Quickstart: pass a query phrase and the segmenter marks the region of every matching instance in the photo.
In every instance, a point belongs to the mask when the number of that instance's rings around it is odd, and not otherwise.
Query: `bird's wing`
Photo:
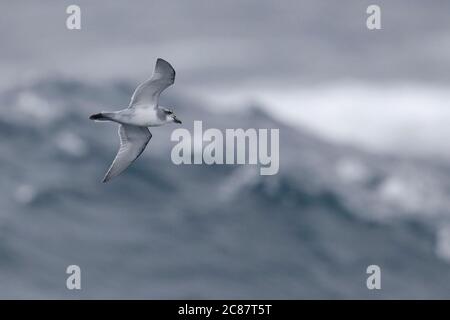
[[[138,158],[143,151],[150,140],[152,136],[148,128],[122,124],[119,126],[120,148],[114,160],[104,178],[102,182],[106,182],[123,172],[132,162]]]
[[[152,104],[157,108],[158,99],[161,92],[174,83],[175,77],[175,71],[171,65],[166,61],[158,57],[152,77],[138,86],[132,96],[129,107],[138,107],[141,105],[145,105]]]

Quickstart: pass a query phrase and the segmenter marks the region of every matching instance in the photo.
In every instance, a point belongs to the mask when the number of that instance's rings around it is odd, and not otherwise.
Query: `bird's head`
[[[174,122],[180,124],[182,123],[176,116],[173,112],[172,110],[164,108],[164,113],[166,114],[166,118],[168,122]]]

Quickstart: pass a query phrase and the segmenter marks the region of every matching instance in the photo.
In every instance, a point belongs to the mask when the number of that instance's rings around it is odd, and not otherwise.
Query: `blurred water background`
[[[82,29],[76,32],[65,29],[66,9],[73,1],[0,1],[0,171],[0,298],[432,298],[449,298],[450,286],[450,154],[447,147],[449,132],[450,28],[449,1],[375,1],[382,9],[382,30],[370,31],[365,27],[367,1],[191,1],[76,1],[82,11]],[[190,132],[195,120],[202,120],[205,128],[280,128],[280,173],[274,176],[260,176],[257,166],[219,165],[175,165],[170,161],[172,125],[152,130],[153,137],[142,157],[126,172],[106,185],[99,182],[118,148],[115,125],[90,122],[87,116],[96,112],[126,106],[136,85],[150,75],[157,56],[170,61],[177,71],[176,84],[163,93],[160,104],[171,106]],[[68,291],[65,286],[67,265],[78,264],[82,271],[82,291]],[[373,263],[382,269],[382,290],[369,291],[366,287],[366,268]]]

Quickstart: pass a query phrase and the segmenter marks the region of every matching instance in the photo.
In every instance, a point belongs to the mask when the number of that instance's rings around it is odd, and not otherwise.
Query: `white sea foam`
[[[305,87],[278,88],[273,86],[245,86],[234,88],[211,90],[205,98],[225,111],[233,107],[237,109],[256,101],[275,117],[291,124],[307,128],[327,139],[334,141],[349,143],[375,151],[417,155],[437,155],[450,156],[450,149],[446,147],[446,138],[450,133],[450,109],[448,105],[450,98],[450,91],[447,87],[416,84],[394,83],[385,85],[356,82],[344,82]]]
[[[56,140],[56,144],[59,149],[68,155],[75,157],[80,157],[86,154],[88,150],[86,143],[76,134],[72,132],[68,131],[63,131],[57,135]]]
[[[36,196],[36,192],[35,188],[31,185],[27,184],[20,184],[15,190],[14,194],[15,200],[19,203],[24,204],[28,204],[32,202],[35,198]]]
[[[47,102],[46,100],[31,92],[27,91],[24,91],[19,94],[17,98],[15,111],[20,114],[23,119],[24,115],[28,119],[42,123],[48,123],[54,120],[56,114],[58,114],[52,105]]]

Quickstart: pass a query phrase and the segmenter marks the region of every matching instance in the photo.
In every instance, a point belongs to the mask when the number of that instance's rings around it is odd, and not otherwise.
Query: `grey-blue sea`
[[[134,87],[133,83],[116,81],[100,86],[58,77],[40,79],[6,89],[0,95],[0,298],[358,298],[448,298],[450,294],[450,267],[446,259],[445,243],[439,242],[439,231],[448,216],[449,166],[442,162],[380,155],[324,141],[305,130],[290,127],[272,118],[257,106],[226,113],[214,113],[209,106],[181,95],[166,95],[164,103],[173,107],[185,127],[192,132],[193,120],[202,120],[205,128],[280,128],[280,172],[273,176],[261,176],[257,167],[238,165],[174,165],[169,158],[174,143],[169,138],[176,125],[154,129],[152,139],[143,155],[124,174],[107,184],[99,182],[118,149],[117,125],[95,123],[87,119],[90,114],[111,106],[126,105]],[[379,265],[382,272],[382,290],[368,290],[366,286],[366,267],[373,264]],[[66,267],[73,264],[81,266],[81,290],[66,289]]]

